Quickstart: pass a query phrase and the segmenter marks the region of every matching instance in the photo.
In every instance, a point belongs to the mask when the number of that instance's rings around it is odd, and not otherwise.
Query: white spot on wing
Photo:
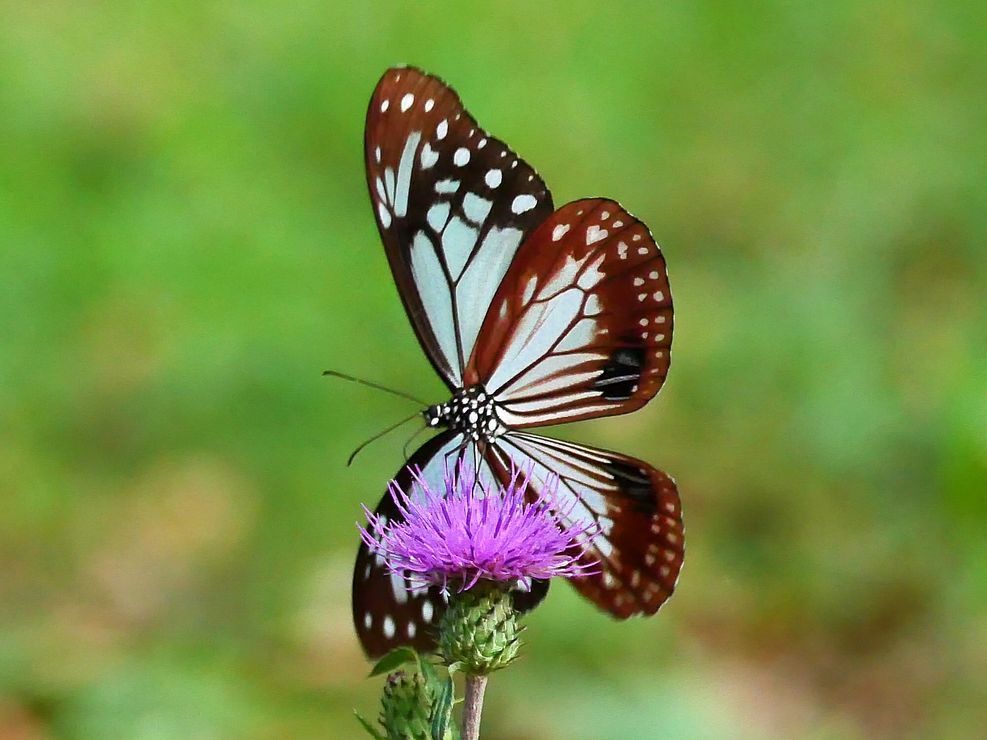
[[[470,159],[470,151],[464,147],[460,147],[454,154],[453,159],[454,164],[461,167],[467,164]]]
[[[436,132],[436,136],[438,140],[444,139],[447,134],[448,130],[448,122],[445,118],[437,125]]]
[[[425,623],[431,623],[434,615],[434,609],[433,605],[430,600],[425,600],[422,605],[422,617]]]
[[[425,103],[424,108],[425,112],[430,112],[434,106],[434,99],[428,98]]]
[[[512,202],[511,207],[512,212],[519,215],[528,211],[535,207],[537,205],[537,201],[535,197],[529,194],[523,194],[515,197]]]
[[[381,112],[385,112],[388,110],[389,106],[389,100],[386,99],[381,102],[380,109]]]
[[[587,246],[604,239],[608,236],[608,231],[599,227],[598,225],[593,225],[587,228],[586,237],[586,242]]]
[[[498,169],[490,169],[485,176],[485,182],[489,188],[496,188],[502,183],[502,172]]]
[[[552,241],[558,241],[571,229],[570,224],[559,224],[554,227],[552,234]]]
[[[427,141],[422,148],[420,157],[421,167],[424,169],[428,169],[432,167],[437,163],[439,156],[437,152],[431,148]]]
[[[459,180],[445,179],[437,182],[434,187],[436,192],[440,194],[448,194],[455,193],[461,185]]]
[[[414,102],[415,96],[411,93],[407,93],[402,97],[400,105],[402,112],[405,112],[410,108]]]
[[[383,624],[383,630],[384,636],[388,639],[392,639],[395,634],[395,624],[393,619],[390,615],[386,615],[384,619]]]

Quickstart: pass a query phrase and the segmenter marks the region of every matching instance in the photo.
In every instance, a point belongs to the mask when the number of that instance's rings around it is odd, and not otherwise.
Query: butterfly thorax
[[[454,431],[458,431],[474,441],[494,439],[505,432],[506,428],[500,420],[493,397],[481,385],[474,385],[457,391],[449,401],[428,407],[423,413],[429,427],[448,427]]]

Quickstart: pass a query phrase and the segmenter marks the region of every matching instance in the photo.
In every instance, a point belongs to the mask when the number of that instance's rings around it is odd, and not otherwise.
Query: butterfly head
[[[428,407],[423,413],[427,425],[434,428],[447,427],[455,431],[459,431],[475,441],[495,439],[505,432],[506,428],[500,420],[493,397],[480,385],[474,385],[457,391],[449,401]]]

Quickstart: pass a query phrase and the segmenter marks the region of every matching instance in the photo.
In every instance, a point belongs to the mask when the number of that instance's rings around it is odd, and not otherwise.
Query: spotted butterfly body
[[[591,522],[585,557],[599,562],[599,573],[570,580],[583,595],[617,618],[654,613],[673,591],[683,559],[684,539],[679,498],[673,479],[644,462],[623,455],[531,434],[530,428],[638,410],[659,391],[669,369],[673,311],[664,259],[646,226],[611,199],[578,200],[555,210],[547,187],[535,171],[504,144],[479,127],[450,86],[415,68],[394,68],[385,73],[372,96],[367,116],[365,150],[370,196],[395,283],[423,349],[453,397],[422,412],[428,425],[442,431],[419,448],[395,478],[407,490],[413,469],[421,469],[425,482],[439,487],[444,473],[464,457],[475,466],[479,483],[505,484],[513,466],[530,471],[529,495],[536,498],[550,476],[559,476],[557,495],[568,522]],[[361,544],[353,578],[353,619],[365,653],[374,658],[401,644],[428,650],[446,600],[437,588],[411,588],[405,579],[388,573],[380,557]],[[548,584],[536,584],[532,591],[515,596],[519,606],[528,608],[544,596]],[[375,510],[388,521],[400,516],[387,494]]]

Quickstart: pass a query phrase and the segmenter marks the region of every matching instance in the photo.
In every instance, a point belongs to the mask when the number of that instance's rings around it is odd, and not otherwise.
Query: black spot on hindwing
[[[645,351],[640,347],[624,347],[615,351],[597,379],[593,383],[593,388],[600,391],[604,398],[611,400],[626,400],[632,397],[636,391],[640,380]]]
[[[610,459],[603,466],[616,480],[624,494],[633,501],[636,507],[643,512],[649,513],[655,509],[655,499],[651,480],[647,472],[629,463],[619,459]]]

